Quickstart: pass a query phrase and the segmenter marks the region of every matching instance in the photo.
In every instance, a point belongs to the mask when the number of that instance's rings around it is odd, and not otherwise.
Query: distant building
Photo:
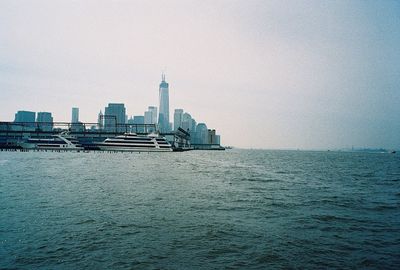
[[[52,131],[53,129],[53,118],[51,113],[49,112],[38,112],[37,115],[36,122],[38,123],[37,126],[41,131]]]
[[[35,112],[27,111],[19,111],[15,114],[15,118],[14,122],[30,122],[34,123],[35,122],[35,118],[36,114]]]
[[[98,124],[98,129],[103,129],[104,125],[104,123],[103,114],[101,110],[100,111],[98,115],[97,126]]]
[[[124,125],[122,125],[126,123],[126,111],[125,107],[123,103],[109,103],[107,107],[105,107],[104,120],[104,128],[109,131],[115,131],[122,132],[126,131],[126,129]]]
[[[182,127],[182,121],[183,113],[183,109],[175,109],[174,114],[174,129],[175,131],[178,130],[179,127]]]
[[[208,129],[208,139],[207,143],[210,144],[217,144],[216,133],[215,129]]]
[[[216,143],[216,144],[220,145],[221,143],[220,139],[220,135],[216,135],[215,139]]]
[[[144,116],[134,116],[133,119],[133,123],[136,124],[144,124]]]
[[[75,123],[71,123],[71,131],[76,132],[81,132],[85,131],[85,125],[83,123],[79,122],[73,122]]]
[[[169,119],[169,85],[165,80],[165,76],[166,75],[162,74],[162,82],[160,83],[159,90],[159,105],[160,103],[159,110],[159,115],[158,120],[159,128],[161,132],[168,132],[170,128]]]
[[[79,108],[73,107],[72,110],[72,118],[71,122],[74,123],[78,123],[79,121]]]
[[[149,106],[148,109],[151,113],[152,118],[151,119],[151,124],[156,124],[158,119],[157,108],[156,106]]]
[[[182,117],[182,122],[181,127],[186,131],[190,131],[190,130],[192,127],[192,118],[190,114],[188,113],[184,113]]]
[[[147,124],[156,124],[157,122],[157,107],[155,106],[149,106],[147,111],[145,111],[144,116],[144,123]]]
[[[200,144],[207,144],[208,142],[208,131],[207,127],[205,123],[199,123],[196,127],[196,132],[195,143]]]
[[[20,129],[21,128],[30,127],[30,128],[34,128],[35,126],[35,118],[36,114],[35,112],[27,111],[19,111],[15,114],[15,118],[14,122],[17,123],[28,123],[26,124],[21,125]]]
[[[133,116],[128,120],[128,124],[130,124],[132,125],[131,132],[139,132],[143,133],[145,131],[144,128],[143,124],[145,123],[145,117],[143,116]]]

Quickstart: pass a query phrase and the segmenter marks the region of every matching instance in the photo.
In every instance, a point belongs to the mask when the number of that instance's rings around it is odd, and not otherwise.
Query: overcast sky
[[[171,122],[174,108],[181,108],[188,112],[199,122],[205,122],[209,128],[215,128],[222,137],[222,144],[240,147],[260,148],[329,149],[347,147],[371,147],[400,148],[400,1],[214,1],[55,1],[36,1],[0,0],[0,121],[13,121],[16,110],[51,111],[56,121],[70,121],[72,106],[80,107],[80,121],[95,122],[99,111],[110,102],[124,102],[129,116],[142,114],[149,105],[158,105],[158,87],[163,70],[170,85],[170,108]]]

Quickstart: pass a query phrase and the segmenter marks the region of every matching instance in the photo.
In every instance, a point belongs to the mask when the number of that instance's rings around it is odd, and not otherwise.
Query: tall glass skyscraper
[[[169,119],[169,85],[165,80],[165,74],[162,74],[162,82],[160,83],[159,90],[159,100],[160,104],[159,109],[159,116],[158,120],[159,128],[161,132],[168,132],[170,128]]]

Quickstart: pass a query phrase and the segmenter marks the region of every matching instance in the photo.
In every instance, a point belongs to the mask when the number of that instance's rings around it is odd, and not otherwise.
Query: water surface
[[[197,151],[181,153],[112,153],[0,152],[0,268],[21,269],[271,269],[278,268],[316,269],[327,268],[354,269],[396,269],[400,263],[400,156],[395,154],[245,150]]]

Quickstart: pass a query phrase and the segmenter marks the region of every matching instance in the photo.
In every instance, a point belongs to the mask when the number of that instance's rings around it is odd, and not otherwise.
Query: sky
[[[80,107],[80,120],[84,122],[96,122],[98,113],[110,102],[124,102],[128,115],[142,115],[149,105],[158,106],[158,87],[163,71],[170,86],[170,117],[173,122],[173,109],[181,108],[220,134],[222,144],[245,148],[291,149],[335,149],[357,147],[400,149],[400,1],[254,1],[215,0],[197,1],[148,1],[56,0],[40,1],[0,0],[0,121],[13,121],[17,110],[51,111],[55,121],[71,121],[71,107]]]

